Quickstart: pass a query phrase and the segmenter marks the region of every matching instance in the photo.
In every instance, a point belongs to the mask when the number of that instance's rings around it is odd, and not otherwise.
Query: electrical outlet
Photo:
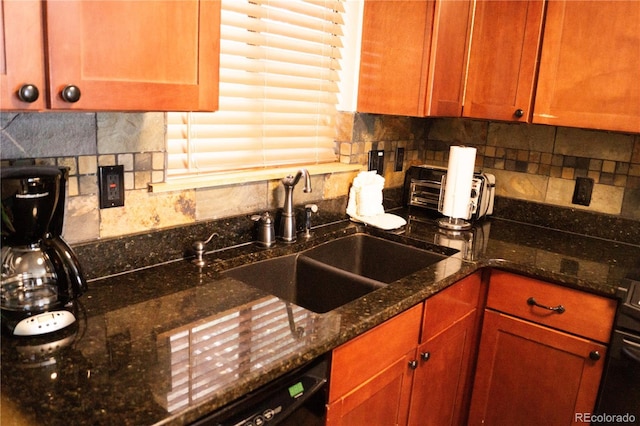
[[[368,167],[368,171],[376,170],[378,174],[383,175],[384,169],[384,150],[369,150]]]
[[[590,204],[593,189],[594,185],[594,180],[591,178],[581,177],[576,178],[576,183],[573,195],[572,202],[574,204],[589,206]]]
[[[395,164],[395,171],[398,172],[403,170],[403,165],[405,148],[399,147],[396,149]]]
[[[98,175],[100,194],[100,209],[115,207],[124,206],[124,166],[120,165],[114,166],[99,166]]]

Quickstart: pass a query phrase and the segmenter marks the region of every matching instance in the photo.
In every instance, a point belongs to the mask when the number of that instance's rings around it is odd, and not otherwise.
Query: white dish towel
[[[386,230],[395,229],[405,225],[406,221],[402,218],[396,215],[385,213],[383,205],[383,191],[385,179],[374,171],[362,171],[356,176],[350,189],[347,207],[347,213],[353,220],[374,226]]]

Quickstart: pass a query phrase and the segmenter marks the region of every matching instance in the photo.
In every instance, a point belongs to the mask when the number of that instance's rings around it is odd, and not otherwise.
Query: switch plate
[[[368,171],[376,170],[379,175],[383,175],[384,169],[384,150],[369,150],[368,167]]]
[[[117,165],[115,166],[99,166],[98,171],[98,175],[100,194],[100,209],[124,206],[124,165]]]
[[[576,178],[576,183],[573,195],[572,202],[574,204],[589,206],[590,204],[593,189],[594,185],[594,179],[591,178],[581,177]]]
[[[403,166],[404,156],[405,149],[403,147],[399,147],[396,149],[395,164],[395,171],[398,172],[403,170]]]

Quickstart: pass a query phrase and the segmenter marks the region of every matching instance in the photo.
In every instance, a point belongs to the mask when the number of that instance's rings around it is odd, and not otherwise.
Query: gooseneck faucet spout
[[[304,186],[303,191],[306,193],[312,192],[310,175],[306,169],[300,169],[295,176],[289,175],[283,178],[282,181],[285,191],[285,197],[278,237],[285,242],[290,243],[296,241],[296,225],[293,201],[293,191],[295,186],[299,181],[302,176],[304,179]]]

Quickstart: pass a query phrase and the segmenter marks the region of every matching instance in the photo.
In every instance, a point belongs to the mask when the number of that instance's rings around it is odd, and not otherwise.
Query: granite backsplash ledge
[[[206,251],[218,250],[251,242],[255,237],[255,224],[251,219],[252,213],[226,218],[120,237],[100,240],[74,245],[74,249],[84,269],[87,279],[93,280],[120,273],[128,272],[163,263],[182,259],[193,255],[192,244],[196,241],[205,239],[214,232],[217,234],[207,246]],[[496,197],[494,213],[494,218],[507,220],[629,244],[640,245],[640,222],[620,217],[502,197]],[[347,197],[340,197],[318,202],[319,212],[313,216],[312,223],[314,227],[348,219],[346,209]],[[384,204],[386,211],[402,206],[402,188],[389,188],[384,190]],[[272,215],[277,215],[278,211],[272,211]]]
[[[81,243],[73,246],[88,280],[93,280],[116,274],[128,272],[167,262],[183,259],[195,255],[192,248],[193,242],[206,240],[211,234],[216,233],[206,247],[206,252],[222,249],[248,243],[255,240],[255,222],[250,218],[254,214],[260,214],[264,212],[254,212],[248,214],[168,228],[142,233]],[[347,219],[346,212],[346,196],[317,202],[319,210],[312,218],[313,227]],[[298,226],[302,225],[302,210],[298,209]],[[279,211],[271,211],[272,216],[277,217]]]
[[[640,221],[616,216],[557,206],[532,202],[524,200],[502,197],[495,197],[494,217],[543,227],[608,240],[635,245],[640,245]]]

